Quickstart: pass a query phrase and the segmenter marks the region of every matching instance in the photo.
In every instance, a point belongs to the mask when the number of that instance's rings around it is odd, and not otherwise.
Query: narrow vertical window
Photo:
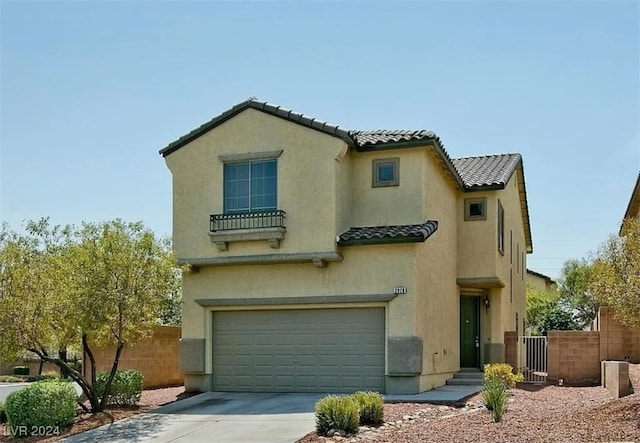
[[[497,225],[498,233],[498,249],[500,253],[504,255],[504,210],[501,204],[500,200],[498,200],[498,227]]]
[[[513,232],[514,231],[510,230],[510,262],[511,266],[513,262]]]
[[[511,267],[509,271],[510,273],[509,283],[510,293],[510,303],[514,302],[513,301],[513,271]]]

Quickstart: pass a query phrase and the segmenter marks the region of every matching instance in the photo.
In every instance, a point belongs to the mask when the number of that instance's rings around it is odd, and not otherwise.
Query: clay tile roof
[[[354,143],[348,130],[304,114],[290,110],[281,106],[258,100],[254,98],[249,98],[210,120],[171,143],[161,150],[160,154],[166,157],[168,155],[221,124],[243,111],[250,108],[256,109],[283,119],[291,121],[342,139],[352,146]]]
[[[426,130],[375,130],[371,131],[351,131],[350,133],[355,142],[361,147],[369,145],[393,143],[412,141],[431,140],[437,137],[434,132]]]
[[[475,156],[473,157],[453,158],[452,162],[461,177],[466,189],[487,188],[504,188],[522,160],[520,154],[500,154],[498,155]]]
[[[433,234],[438,229],[438,221],[430,220],[420,224],[389,226],[359,227],[353,227],[337,236],[338,245],[364,245],[379,244],[400,243],[423,242]]]

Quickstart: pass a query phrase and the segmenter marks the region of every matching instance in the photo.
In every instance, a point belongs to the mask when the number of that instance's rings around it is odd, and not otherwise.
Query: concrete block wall
[[[640,363],[640,331],[633,330],[622,325],[615,317],[613,308],[605,307],[600,307],[595,323],[596,328],[600,333],[600,360],[626,360],[632,363]]]
[[[505,357],[505,362],[510,365],[511,365],[515,372],[521,372],[521,368],[519,368],[518,349],[518,338],[515,331],[504,331]]]
[[[144,377],[144,389],[172,386],[178,386],[184,384],[184,375],[180,372],[178,354],[178,345],[181,334],[181,327],[155,326],[153,337],[130,348],[125,347],[121,355],[118,369],[135,369],[141,371]],[[96,369],[97,373],[110,370],[115,353],[115,348],[91,348],[96,361]],[[88,374],[89,367],[85,364],[82,369]]]
[[[30,369],[29,375],[38,375],[38,372],[40,364],[40,360],[20,360],[13,363],[4,365],[0,363],[0,375],[13,375],[13,370],[15,366],[28,366]],[[46,374],[53,373],[60,374],[60,371],[57,365],[51,363],[45,362],[42,368],[42,374]]]
[[[567,384],[584,384],[595,383],[600,380],[600,333],[596,331],[548,331],[548,374],[547,381],[554,383],[561,379]]]

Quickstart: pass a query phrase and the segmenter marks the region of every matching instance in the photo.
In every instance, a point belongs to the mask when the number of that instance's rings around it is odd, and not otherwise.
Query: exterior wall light
[[[485,296],[484,299],[485,311],[489,311],[488,310],[490,306],[490,301],[488,296]]]

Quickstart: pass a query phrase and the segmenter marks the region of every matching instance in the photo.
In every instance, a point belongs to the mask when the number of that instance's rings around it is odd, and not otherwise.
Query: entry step
[[[447,380],[446,385],[464,386],[478,386],[483,385],[484,373],[478,370],[463,370],[453,375],[455,376],[451,379]]]

